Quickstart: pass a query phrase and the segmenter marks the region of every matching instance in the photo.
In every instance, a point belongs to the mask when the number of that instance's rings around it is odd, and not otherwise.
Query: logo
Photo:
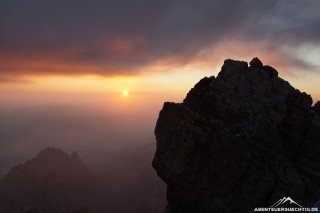
[[[257,212],[269,212],[267,211],[274,212],[272,211],[279,212],[318,212],[318,208],[316,207],[304,207],[290,197],[284,197],[280,199],[279,200],[269,207],[263,207],[255,208],[254,211]]]
[[[272,207],[277,207],[279,206],[288,204],[289,205],[295,205],[299,207],[303,207],[301,205],[294,201],[289,197],[284,197],[271,206]]]

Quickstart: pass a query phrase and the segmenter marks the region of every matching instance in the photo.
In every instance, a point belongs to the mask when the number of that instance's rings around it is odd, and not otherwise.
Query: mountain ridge
[[[94,205],[102,206],[96,199],[95,195],[102,195],[98,188],[98,184],[96,181],[96,174],[90,170],[76,153],[68,154],[57,148],[49,147],[42,150],[33,158],[20,165],[14,167],[2,178],[0,185],[0,194],[1,198],[0,211],[11,212],[62,212],[76,212],[81,209],[94,209]],[[93,200],[95,204],[90,203]],[[92,193],[94,198],[91,198]]]
[[[38,213],[42,212],[49,213],[90,213],[113,212],[121,213],[132,212],[161,212],[165,205],[164,196],[164,185],[156,175],[152,168],[150,163],[155,149],[153,144],[149,143],[142,146],[134,147],[110,153],[106,153],[97,161],[99,166],[88,167],[78,154],[74,152],[69,154],[58,148],[52,147],[48,147],[42,150],[34,157],[24,163],[13,167],[0,181],[0,212],[13,213]]]

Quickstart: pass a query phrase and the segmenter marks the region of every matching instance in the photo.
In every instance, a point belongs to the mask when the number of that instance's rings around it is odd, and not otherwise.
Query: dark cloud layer
[[[236,41],[249,46],[248,51],[254,49],[281,57],[280,61],[284,63],[290,63],[303,69],[317,70],[318,68],[289,52],[284,51],[285,47],[297,48],[303,45],[310,44],[315,47],[319,46],[320,38],[320,14],[318,10],[320,2],[316,0],[295,1],[289,0],[277,1],[273,0],[265,1],[241,0],[226,1],[196,0],[173,1],[165,0],[160,1],[146,0],[135,1],[129,0],[90,1],[80,0],[58,1],[40,0],[19,1],[15,0],[6,0],[1,2],[0,9],[0,74],[37,74],[60,73],[67,74],[96,73],[104,75],[136,74],[154,63],[184,64],[194,60],[199,60],[198,53],[209,46],[215,49],[215,44],[227,43]],[[227,54],[220,57],[228,57]]]

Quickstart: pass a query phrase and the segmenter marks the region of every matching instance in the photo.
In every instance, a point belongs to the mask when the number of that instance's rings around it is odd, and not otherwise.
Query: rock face
[[[199,81],[190,91],[182,103],[165,103],[160,113],[155,130],[157,142],[157,149],[153,162],[153,166],[159,175],[167,184],[167,212],[181,213],[196,212],[252,212],[255,207],[268,207],[283,197],[289,197],[304,206],[312,206],[320,197],[320,117],[319,102],[312,108],[312,97],[294,88],[286,81],[278,77],[278,72],[270,66],[264,66],[258,58],[254,58],[248,67],[247,62],[230,60],[225,60],[223,67],[217,77],[206,77]]]

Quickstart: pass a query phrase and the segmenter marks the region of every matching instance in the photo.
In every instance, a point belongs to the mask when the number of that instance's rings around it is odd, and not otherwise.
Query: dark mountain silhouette
[[[247,62],[230,60],[225,60],[223,67],[217,77],[207,77],[200,80],[188,94],[182,103],[165,103],[160,113],[155,130],[157,142],[157,150],[153,161],[153,165],[159,175],[167,184],[167,212],[179,213],[226,212],[252,212],[255,207],[269,207],[282,197],[287,196],[294,197],[298,204],[312,206],[320,198],[320,125],[319,102],[312,107],[312,97],[294,88],[286,81],[278,77],[278,72],[272,67],[265,65],[255,57],[248,66]]]
[[[48,213],[53,212],[65,212],[72,213],[84,208],[93,209],[101,205],[99,202],[99,196],[102,195],[99,189],[95,174],[87,167],[76,153],[69,155],[59,149],[50,147],[43,150],[34,158],[21,165],[14,167],[3,179],[0,184],[0,193],[1,199],[0,208],[0,212],[44,212]]]
[[[116,153],[110,154],[99,160],[104,161],[104,166],[97,173],[88,168],[76,153],[67,154],[60,149],[54,148],[47,148],[43,150],[34,158],[21,165],[14,167],[0,182],[0,212],[13,213],[57,213],[107,213],[148,212],[161,213],[165,205],[165,190],[164,185],[156,175],[151,166],[151,160],[154,153],[154,148],[151,143],[144,146],[122,150],[120,150]]]

